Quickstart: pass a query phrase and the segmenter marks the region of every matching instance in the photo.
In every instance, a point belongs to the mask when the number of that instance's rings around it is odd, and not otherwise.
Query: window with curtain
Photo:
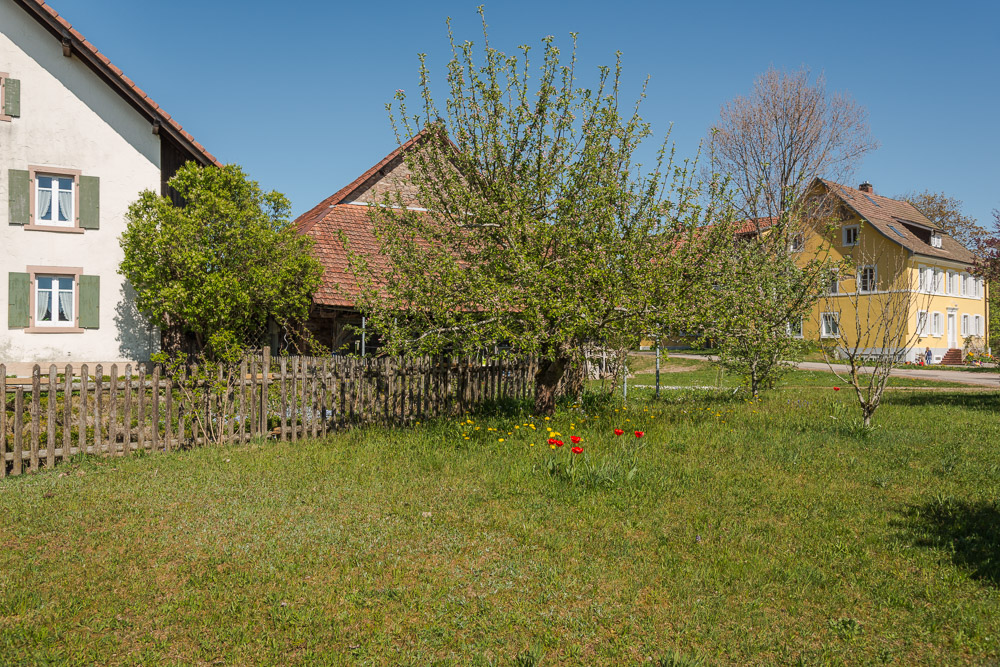
[[[70,227],[75,226],[74,208],[75,196],[75,182],[73,177],[36,175],[35,180],[36,189],[35,194],[35,224],[40,225]]]
[[[75,322],[74,310],[75,298],[75,278],[66,276],[36,276],[35,307],[35,326],[74,326]]]

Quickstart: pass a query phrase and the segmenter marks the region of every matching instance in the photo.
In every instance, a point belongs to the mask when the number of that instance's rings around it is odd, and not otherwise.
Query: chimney
[[[863,192],[870,194],[874,194],[874,188],[872,184],[866,181],[860,185],[858,189]]]

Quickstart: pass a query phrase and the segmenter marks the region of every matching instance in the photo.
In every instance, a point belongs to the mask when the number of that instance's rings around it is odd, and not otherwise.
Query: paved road
[[[974,372],[955,370],[947,370],[943,367],[935,367],[927,369],[908,369],[902,368],[892,369],[891,376],[941,381],[954,382],[977,386],[1000,387],[1000,373]],[[798,362],[797,367],[804,370],[829,371],[830,367],[825,362]],[[671,352],[668,357],[678,359],[715,360],[715,357],[704,355],[697,355]]]

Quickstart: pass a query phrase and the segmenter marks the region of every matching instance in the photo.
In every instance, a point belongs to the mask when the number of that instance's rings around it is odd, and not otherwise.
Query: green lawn
[[[1000,635],[1000,420],[1000,396],[994,392],[891,392],[868,435],[855,426],[849,392],[809,388],[780,390],[753,403],[695,391],[667,392],[660,402],[568,408],[552,421],[507,413],[458,418],[396,430],[368,429],[295,445],[270,442],[114,459],[81,459],[51,472],[0,481],[0,654],[5,664],[587,664],[785,664],[918,664],[988,663],[997,660]],[[557,430],[567,446],[549,449],[546,428]],[[569,453],[571,433],[582,436],[583,454]]]
[[[741,385],[741,377],[728,373],[720,373],[719,367],[708,361],[691,359],[661,358],[661,386],[717,386],[735,388]],[[832,372],[793,369],[785,374],[778,383],[778,387],[828,387],[844,385]],[[645,355],[641,356],[632,356],[634,377],[629,379],[631,384],[642,385],[655,385],[654,359]],[[935,381],[927,379],[902,377],[890,377],[888,387],[967,387],[968,385],[955,382]]]

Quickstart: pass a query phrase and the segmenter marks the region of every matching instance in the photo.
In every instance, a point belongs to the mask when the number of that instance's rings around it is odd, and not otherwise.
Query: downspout
[[[364,357],[366,354],[366,317],[362,316],[361,356]]]

